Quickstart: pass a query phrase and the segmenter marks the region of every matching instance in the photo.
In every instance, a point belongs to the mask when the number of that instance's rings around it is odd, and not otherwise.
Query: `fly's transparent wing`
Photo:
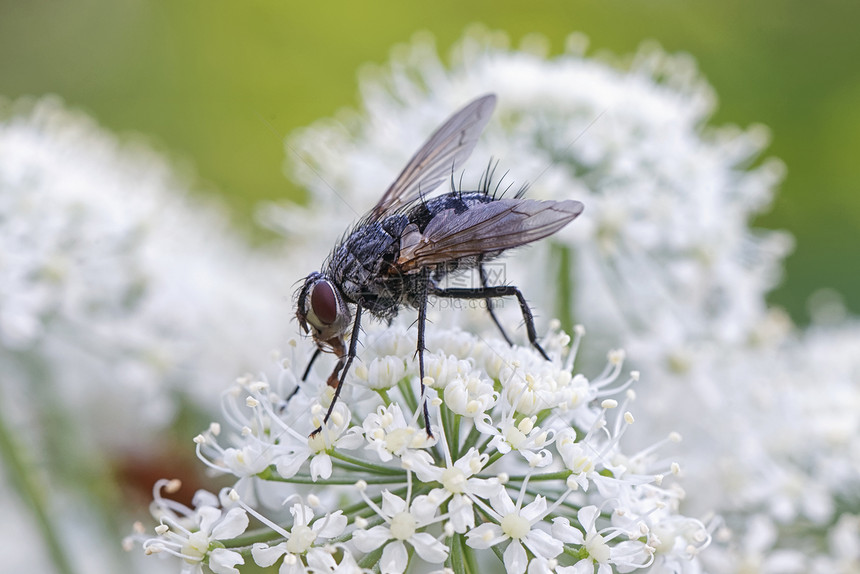
[[[465,257],[501,251],[526,244],[552,235],[578,216],[583,211],[583,204],[575,200],[548,201],[511,198],[498,200],[472,207],[457,214],[453,209],[443,211],[432,219],[421,234],[416,227],[407,228],[401,241],[401,250],[398,264],[404,272]]]
[[[452,116],[434,133],[414,156],[371,211],[370,218],[376,219],[417,199],[421,194],[433,191],[459,166],[470,156],[495,107],[497,97],[493,94],[488,94],[473,101]]]

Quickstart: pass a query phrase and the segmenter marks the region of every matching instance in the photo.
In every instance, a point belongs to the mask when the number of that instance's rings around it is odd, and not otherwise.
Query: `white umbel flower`
[[[418,420],[424,410],[417,398],[417,367],[413,360],[414,330],[368,325],[359,359],[367,364],[378,358],[372,350],[404,348],[405,374],[394,387],[368,395],[366,386],[348,380],[336,408],[344,409],[328,430],[331,439],[315,454],[305,446],[327,394],[320,390],[328,376],[324,362],[293,395],[296,376],[281,375],[272,385],[260,378],[240,378],[224,397],[226,425],[214,425],[197,439],[198,451],[211,467],[234,477],[237,485],[255,496],[229,499],[263,525],[253,536],[218,541],[224,549],[286,573],[375,566],[387,573],[452,568],[493,559],[492,546],[505,545],[497,566],[511,572],[537,572],[570,567],[586,558],[632,571],[643,567],[654,558],[649,545],[658,532],[673,532],[672,542],[684,538],[680,528],[670,529],[673,518],[680,524],[702,524],[678,512],[678,494],[664,477],[669,471],[640,453],[626,453],[617,438],[635,431],[628,408],[631,381],[618,383],[622,354],[613,352],[603,373],[590,379],[569,370],[573,360],[564,350],[548,344],[556,358],[549,363],[533,350],[506,346],[504,342],[439,328],[427,351],[456,364],[468,364],[469,375],[492,382],[499,398],[479,419],[459,414],[429,389],[432,439]],[[531,416],[515,411],[523,383],[515,379],[536,380],[543,371],[568,372],[564,380],[586,386],[586,394],[603,399],[570,404],[568,395],[554,390],[540,395],[546,406]],[[587,472],[563,464],[572,445],[581,444],[594,453]],[[695,564],[698,558],[684,547],[666,542],[660,547],[670,564]],[[290,518],[262,508],[275,497],[307,497],[307,504],[293,504]],[[241,466],[224,463],[224,455],[233,451],[259,455],[262,464],[246,459]],[[592,516],[583,522],[585,507],[600,508],[612,520]],[[580,435],[570,430],[585,423],[595,430]],[[329,463],[321,473],[315,459],[324,456]],[[292,372],[294,362],[280,361],[279,367]],[[549,339],[571,341],[552,331]],[[482,355],[497,353],[499,364]],[[320,520],[332,530],[316,530]],[[437,346],[456,338],[444,351]],[[495,375],[482,365],[492,363]],[[155,509],[171,508],[163,502]],[[555,435],[566,437],[561,445]],[[565,525],[554,522],[563,516]]]

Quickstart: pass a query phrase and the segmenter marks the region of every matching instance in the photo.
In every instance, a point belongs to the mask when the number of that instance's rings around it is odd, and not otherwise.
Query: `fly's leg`
[[[322,353],[322,349],[317,348],[313,354],[300,380],[301,382],[305,382],[310,373],[313,365],[316,360]],[[300,387],[301,386],[297,385],[293,392],[287,397],[287,401],[291,400],[298,392]]]
[[[335,405],[339,397],[346,375],[353,360],[356,355],[360,328],[360,324],[362,309],[360,304],[356,306],[356,313],[350,341],[349,349],[346,356],[341,356],[334,370],[328,380],[328,385],[335,388],[335,392],[329,407],[321,425],[312,432],[310,436],[314,436],[322,430],[322,426],[326,425],[333,411]]]
[[[429,285],[429,293],[437,297],[464,299],[487,299],[508,296],[516,296],[518,300],[526,327],[529,341],[547,361],[551,360],[538,342],[532,313],[522,293],[516,286],[505,286],[474,288],[458,288],[440,289]]]
[[[430,422],[428,406],[424,381],[425,374],[424,367],[425,333],[426,317],[426,312],[429,284],[429,269],[425,268],[422,272],[422,291],[420,301],[418,308],[418,323],[417,352],[419,360],[420,393],[421,397],[425,430],[428,437],[432,439],[433,435],[430,426]]]
[[[509,345],[513,347],[513,343],[505,331],[493,310],[493,301],[491,297],[484,297],[487,305],[487,310],[491,318],[499,330],[502,336]],[[482,261],[482,255],[479,259],[478,268],[482,289],[491,289],[487,283],[487,278]]]
[[[318,347],[315,351],[310,360],[301,378],[302,382],[306,381],[307,377],[308,377],[311,370],[312,366],[316,360],[322,353],[322,349]]]

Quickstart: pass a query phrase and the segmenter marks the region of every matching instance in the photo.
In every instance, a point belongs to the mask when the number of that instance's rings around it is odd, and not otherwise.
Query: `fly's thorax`
[[[493,196],[481,191],[467,192],[456,191],[441,195],[416,204],[407,214],[408,221],[416,226],[421,233],[433,218],[448,210],[452,210],[457,213],[461,213],[474,206],[495,201]]]
[[[408,222],[405,215],[397,214],[376,221],[364,221],[359,223],[331,253],[325,272],[340,288],[346,301],[360,305],[378,317],[387,319],[396,315],[397,309],[402,303],[403,281],[395,264],[400,250],[400,236]]]

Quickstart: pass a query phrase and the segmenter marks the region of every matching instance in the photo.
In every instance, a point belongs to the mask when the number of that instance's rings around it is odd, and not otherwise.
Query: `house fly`
[[[523,316],[529,342],[548,360],[537,338],[532,314],[521,291],[513,285],[489,286],[483,265],[508,250],[550,236],[577,217],[584,208],[580,202],[523,199],[521,192],[510,198],[498,197],[489,188],[489,170],[482,190],[468,192],[460,190],[426,198],[470,156],[496,104],[496,96],[490,93],[467,104],[437,129],[417,152],[373,208],[344,236],[325,261],[322,271],[309,274],[296,296],[297,318],[304,332],[312,335],[317,347],[301,380],[306,379],[315,360],[323,351],[334,353],[339,359],[326,383],[336,390],[322,425],[328,422],[356,352],[363,312],[367,312],[381,320],[391,321],[403,306],[417,309],[417,348],[425,429],[431,435],[424,383],[425,328],[428,297],[485,300],[491,317],[508,343],[512,343],[492,310],[493,298],[516,296]],[[482,283],[478,288],[444,288],[439,285],[448,274],[477,268]],[[348,349],[344,339],[348,331],[350,335]]]

